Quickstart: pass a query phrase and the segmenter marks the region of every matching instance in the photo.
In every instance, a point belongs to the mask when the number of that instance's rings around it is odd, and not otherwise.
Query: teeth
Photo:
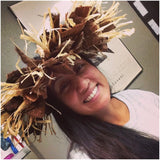
[[[87,98],[85,101],[86,102],[88,102],[96,95],[97,91],[97,85],[92,92]]]

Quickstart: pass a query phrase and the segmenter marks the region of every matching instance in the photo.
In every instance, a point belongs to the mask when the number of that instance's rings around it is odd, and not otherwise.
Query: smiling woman
[[[109,85],[106,78],[104,76],[99,70],[84,60],[78,60],[73,68],[67,69],[65,73],[61,72],[55,81],[51,83],[48,89],[48,103],[56,107],[60,111],[61,115],[56,111],[52,111],[52,113],[61,128],[70,139],[72,143],[68,157],[71,158],[140,158],[154,158],[158,157],[159,144],[158,139],[159,134],[158,129],[158,96],[150,92],[137,90],[127,90],[111,95]],[[77,73],[77,67],[79,68]],[[55,100],[53,102],[53,96]],[[63,86],[61,90],[61,86]]]
[[[63,132],[68,136],[71,141],[71,147],[68,158],[117,158],[158,158],[159,147],[158,136],[158,96],[150,92],[137,90],[127,90],[111,95],[109,83],[105,77],[92,63],[91,59],[95,58],[104,52],[110,51],[106,43],[114,37],[122,37],[132,35],[135,29],[126,29],[120,30],[120,28],[131,22],[118,23],[125,19],[125,15],[117,16],[119,3],[114,2],[110,8],[106,11],[102,11],[99,1],[85,2],[74,2],[72,12],[66,14],[65,24],[59,24],[60,17],[59,13],[55,15],[49,11],[49,16],[50,24],[49,28],[43,28],[43,35],[36,32],[34,28],[28,31],[22,32],[21,38],[35,43],[37,47],[36,51],[39,55],[39,59],[30,58],[16,45],[16,50],[22,60],[28,67],[21,69],[16,64],[17,70],[7,75],[7,82],[2,83],[2,94],[1,103],[2,101],[3,132],[4,138],[9,135],[14,136],[19,133],[27,141],[26,135],[33,133],[38,136],[42,131],[44,124],[51,123],[49,116],[52,114]]]

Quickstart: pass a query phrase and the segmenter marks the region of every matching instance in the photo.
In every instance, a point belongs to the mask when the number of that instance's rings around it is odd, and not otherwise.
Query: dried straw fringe
[[[12,136],[17,136],[22,130],[22,135],[21,137],[25,139],[26,143],[28,143],[27,137],[26,135],[30,136],[29,135],[29,129],[32,125],[33,129],[40,130],[33,125],[32,124],[33,122],[37,124],[37,123],[41,123],[45,124],[47,123],[49,124],[49,128],[51,132],[51,134],[55,133],[55,132],[52,126],[53,125],[50,117],[46,117],[43,121],[38,121],[30,116],[27,117],[28,120],[29,118],[28,124],[25,120],[26,116],[21,113],[28,107],[29,104],[27,103],[29,102],[23,101],[16,111],[9,116],[9,114],[3,114],[1,115],[2,119],[3,130],[2,130],[4,138],[6,138],[11,135]],[[22,94],[23,89],[19,89],[19,84],[17,83],[10,83],[2,82],[1,85],[2,89],[1,90],[1,112],[5,111],[4,110],[3,106],[9,102],[12,98],[17,96],[21,96]],[[27,78],[29,74],[33,74],[32,75],[36,74],[40,76],[41,79],[43,73],[41,71],[41,74],[34,72],[33,72],[26,74],[26,78]],[[24,81],[20,82],[23,83],[23,82]],[[48,78],[50,78],[49,76]],[[24,127],[25,126],[27,127]]]
[[[1,82],[1,88],[2,86],[1,91],[1,108],[3,112],[3,106],[13,98],[13,97],[18,96],[22,94],[22,90],[20,89],[19,88],[19,84],[17,83],[11,83]]]
[[[42,121],[38,121],[30,116],[27,117],[27,119],[29,119],[28,124],[25,120],[26,116],[21,113],[28,107],[29,104],[27,103],[29,102],[23,101],[16,111],[9,116],[10,115],[3,114],[1,115],[2,119],[3,130],[2,130],[4,138],[6,138],[11,135],[12,136],[17,136],[22,130],[22,135],[21,137],[25,139],[26,143],[28,143],[27,137],[29,136],[29,128],[32,126],[34,129],[39,130],[38,128],[34,127],[35,126],[31,124],[34,122],[35,123],[41,123],[45,124],[48,123],[52,123],[51,120],[52,119],[48,117],[48,119],[46,118]],[[9,102],[12,98],[17,96],[21,96],[22,94],[23,89],[19,89],[19,84],[17,83],[8,83],[2,82],[4,83],[1,83],[2,88],[1,91],[1,112],[5,111],[4,110],[3,106]],[[49,126],[51,133],[51,134],[55,133],[54,129],[53,129],[52,125],[49,125]],[[40,78],[42,77],[42,75],[41,77],[42,71],[40,75],[34,72],[31,72],[31,74],[36,74],[40,76]],[[26,76],[27,79],[29,73]],[[23,82],[24,81],[20,82],[23,83]],[[27,127],[24,127],[25,126]]]
[[[108,37],[108,41],[112,40],[111,39],[116,37],[121,38],[132,35],[134,32],[135,31],[134,28],[130,29],[119,30],[119,28],[120,28],[129,24],[133,22],[131,21],[122,23],[118,23],[122,20],[125,20],[126,14],[125,14],[121,16],[115,17],[119,12],[118,9],[119,5],[118,1],[117,3],[113,2],[112,6],[106,11],[102,11],[100,6],[101,6],[102,1],[75,1],[73,5],[73,7],[70,12],[71,14],[75,9],[75,8],[81,5],[85,6],[90,5],[92,6],[88,15],[85,20],[87,21],[91,19],[94,19],[94,21],[97,25],[102,23],[109,22],[111,22],[110,23],[97,29],[95,32],[97,33],[99,37]],[[50,34],[48,42],[46,38],[45,26],[44,24],[43,27],[43,32],[42,41],[41,41],[39,36],[37,35],[39,34],[32,25],[31,27],[31,31],[24,30],[27,35],[25,35],[24,33],[19,37],[22,39],[27,40],[31,42],[35,43],[39,46],[39,50],[44,51],[43,54],[40,54],[41,58],[44,53],[44,52],[49,54],[49,42],[51,38],[51,32],[53,29],[54,26],[50,10],[49,9],[50,27]],[[69,29],[70,27],[68,26],[75,26],[75,24],[73,21],[73,19],[69,18],[70,14],[68,14],[65,22]],[[101,32],[106,28],[113,24],[116,28],[115,29],[108,32]],[[93,7],[96,7],[95,12],[97,11],[100,13],[91,14],[90,16],[90,14],[93,9]],[[57,30],[55,27],[54,31],[55,29],[58,33],[59,37],[59,45],[61,44],[60,39],[61,41],[60,35],[58,31],[58,27]],[[60,56],[61,55],[63,55],[62,52],[63,51],[60,51],[56,58]],[[70,40],[69,39],[65,47],[68,45]],[[46,16],[45,14],[43,25],[45,22],[45,20]],[[55,36],[56,35],[53,35],[53,40]]]
[[[28,136],[29,138],[29,131],[30,127],[33,127],[35,130],[46,133],[48,126],[51,134],[56,134],[55,130],[53,128],[53,123],[51,115],[47,116],[45,116],[43,120],[39,121],[38,121],[30,116],[26,117],[20,112],[16,114],[16,118],[14,114],[13,114],[9,116],[9,115],[6,116],[7,118],[3,124],[2,127],[3,125],[2,133],[3,131],[3,137],[6,138],[9,136],[13,137],[14,136],[18,136],[16,135],[21,134],[21,138],[25,138],[24,139],[29,146]],[[35,124],[44,124],[45,126],[45,130],[41,130],[34,125]],[[27,125],[26,126],[26,127],[23,126]],[[36,134],[35,137],[36,139]]]
[[[115,17],[120,11],[119,10],[118,12],[119,2],[113,2],[112,6],[107,10],[105,11],[101,10],[101,5],[102,1],[101,0],[99,1],[75,1],[72,9],[70,13],[72,13],[76,7],[78,7],[81,5],[86,6],[91,5],[92,7],[87,17],[86,16],[86,21],[93,19],[95,19],[95,21],[94,21],[97,25],[102,23],[109,22],[111,22],[110,23],[97,29],[95,32],[100,36],[98,37],[102,37],[104,38],[108,37],[108,42],[112,39],[116,37],[119,38],[123,38],[126,36],[131,36],[135,31],[135,29],[134,28],[130,29],[125,29],[120,31],[119,28],[123,27],[131,23],[134,23],[131,21],[122,23],[118,23],[122,20],[125,20],[126,14],[125,14],[121,16]],[[103,30],[108,27],[112,25],[112,23],[115,27],[115,29],[111,31],[102,33]],[[69,18],[69,14],[68,14],[66,22],[67,24],[67,26],[74,26],[71,18]],[[95,12],[95,14],[91,14],[90,16],[90,13],[93,9],[93,7],[96,7]],[[97,10],[100,13],[96,13]]]

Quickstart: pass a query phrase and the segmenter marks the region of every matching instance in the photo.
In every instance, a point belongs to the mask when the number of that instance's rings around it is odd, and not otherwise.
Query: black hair
[[[159,141],[150,137],[149,136],[131,129],[121,126],[108,123],[98,119],[92,116],[81,115],[73,111],[68,107],[61,103],[56,96],[52,94],[49,88],[48,93],[48,102],[56,107],[62,114],[61,116],[57,111],[53,110],[52,113],[55,119],[59,126],[62,130],[68,137],[71,141],[71,150],[75,143],[79,149],[81,148],[87,153],[90,158],[95,159],[113,159],[113,158],[117,159],[124,158],[131,159],[135,158],[146,159],[155,159],[159,158]],[[53,100],[53,96],[58,101]]]

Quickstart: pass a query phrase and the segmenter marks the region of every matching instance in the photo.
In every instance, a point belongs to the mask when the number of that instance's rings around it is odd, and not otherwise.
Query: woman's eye
[[[64,81],[61,85],[60,90],[61,93],[66,89],[69,84],[69,82],[67,80],[65,83]]]
[[[76,73],[78,73],[84,68],[85,64],[83,63],[81,64],[77,64],[75,69]]]

